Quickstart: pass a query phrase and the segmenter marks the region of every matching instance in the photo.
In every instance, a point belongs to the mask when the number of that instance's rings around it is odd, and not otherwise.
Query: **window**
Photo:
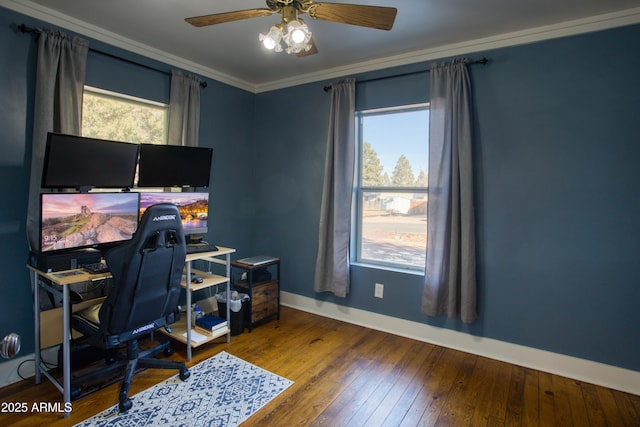
[[[426,258],[427,226],[429,105],[425,104],[357,112],[356,116],[358,133],[357,138],[359,149],[359,165],[357,169],[355,246],[357,262],[416,270],[424,270]]]
[[[168,105],[156,102],[85,86],[83,100],[82,136],[94,138],[136,143],[167,144],[168,113]]]

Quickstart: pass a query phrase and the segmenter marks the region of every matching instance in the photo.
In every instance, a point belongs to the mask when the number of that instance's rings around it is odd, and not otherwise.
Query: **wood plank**
[[[416,374],[406,386],[394,406],[393,411],[388,414],[382,422],[382,426],[399,426],[405,418],[410,409],[413,407],[415,412],[417,413],[421,405],[414,405],[417,396],[421,393],[426,393],[423,389],[428,376],[433,374],[434,367],[437,366],[439,361],[446,349],[439,347],[434,347],[418,368]],[[437,400],[437,395],[433,397]],[[440,365],[444,368],[445,364]]]
[[[471,425],[471,420],[476,402],[467,398],[467,392],[473,388],[472,375],[476,368],[478,357],[470,354],[464,354],[463,358],[458,365],[458,371],[449,394],[440,412],[436,417],[434,413],[426,411],[420,422],[421,425],[430,424],[433,422],[435,426]],[[471,392],[472,397],[475,393]]]
[[[468,388],[478,390],[477,394],[470,396],[476,403],[471,425],[487,425],[492,424],[504,425],[509,396],[510,381],[512,376],[511,365],[498,361],[485,358],[479,358],[476,367],[477,371],[483,372],[483,375],[474,372],[474,379]]]
[[[631,394],[615,390],[611,390],[613,395],[621,417],[624,425],[634,425],[640,417],[640,408],[638,400],[633,398],[636,397]]]
[[[581,383],[575,380],[567,379],[566,388],[571,414],[571,418],[573,425],[589,425],[589,420],[586,411],[586,407],[582,391]]]
[[[467,355],[465,353],[448,349],[443,349],[441,354],[432,368],[425,375],[420,381],[422,385],[414,395],[410,406],[407,410],[399,425],[403,426],[422,425],[434,424],[441,412],[444,405],[449,397],[457,376]],[[409,392],[414,392],[410,388]]]
[[[539,391],[539,378],[538,371],[525,368],[525,374],[523,400],[523,421],[522,425],[526,427],[531,426],[536,426],[540,425],[540,399],[538,389]]]
[[[540,425],[547,426],[555,425],[556,411],[555,392],[554,394],[552,383],[552,375],[544,372],[539,372],[538,376],[539,382],[538,392],[539,400],[539,421]]]
[[[422,374],[424,367],[427,362],[432,356],[436,348],[435,346],[428,346],[427,348],[421,343],[415,342],[412,346],[406,353],[406,357],[399,364],[401,368],[395,374],[393,384],[388,387],[386,391],[380,390],[377,391],[382,398],[366,420],[366,425],[371,427],[382,426],[387,419],[394,413],[401,412],[398,405],[403,394],[411,385],[417,381],[417,376]]]
[[[607,425],[606,421],[598,395],[598,387],[583,382],[582,387],[586,410],[586,414],[589,420],[589,424],[593,426],[603,426]]]
[[[523,425],[525,381],[525,368],[517,366],[511,366],[511,377],[508,383],[509,387],[507,398],[507,406],[504,420],[506,425],[515,426]]]

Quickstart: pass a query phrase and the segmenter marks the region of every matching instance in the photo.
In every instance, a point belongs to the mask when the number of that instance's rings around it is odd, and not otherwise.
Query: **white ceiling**
[[[362,71],[477,51],[484,49],[640,22],[640,0],[346,0],[345,3],[396,7],[398,11],[393,30],[385,31],[316,20],[306,19],[319,50],[318,54],[302,58],[266,50],[258,43],[258,35],[280,21],[278,16],[263,17],[198,28],[189,25],[183,20],[188,17],[246,9],[266,7],[264,0],[203,1],[194,0],[0,0],[0,5],[133,51],[255,92]]]

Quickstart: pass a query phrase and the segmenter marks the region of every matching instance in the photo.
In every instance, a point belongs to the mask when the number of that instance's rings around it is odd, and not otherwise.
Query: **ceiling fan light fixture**
[[[311,40],[312,34],[309,30],[308,26],[301,20],[292,20],[286,26],[287,31],[283,38],[287,46],[286,53],[298,53],[302,51],[307,51],[311,49]]]
[[[300,44],[304,43],[310,39],[310,33],[308,28],[305,24],[298,21],[293,21],[288,24],[287,29],[293,43]]]
[[[262,43],[264,47],[270,50],[274,50],[278,52],[282,51],[282,47],[280,45],[281,40],[283,36],[282,31],[278,26],[274,25],[270,29],[266,35],[261,33],[259,35],[259,39]]]

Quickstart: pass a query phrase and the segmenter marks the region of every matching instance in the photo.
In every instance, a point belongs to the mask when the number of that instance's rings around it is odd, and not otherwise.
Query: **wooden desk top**
[[[111,277],[111,273],[109,272],[93,274],[81,269],[77,269],[49,272],[45,272],[27,264],[27,268],[45,278],[58,285],[66,285],[91,281],[99,280]],[[235,252],[235,249],[223,247],[218,247],[218,251],[187,254],[186,257],[186,261],[190,261],[215,257],[230,254]]]
[[[93,274],[81,269],[66,270],[51,272],[44,272],[28,264],[27,268],[45,278],[58,285],[67,285],[84,282],[105,279],[111,277],[110,272]]]
[[[232,248],[229,248],[218,246],[218,250],[209,252],[191,253],[186,255],[186,260],[187,262],[196,260],[210,258],[230,254],[235,252],[236,250]]]

